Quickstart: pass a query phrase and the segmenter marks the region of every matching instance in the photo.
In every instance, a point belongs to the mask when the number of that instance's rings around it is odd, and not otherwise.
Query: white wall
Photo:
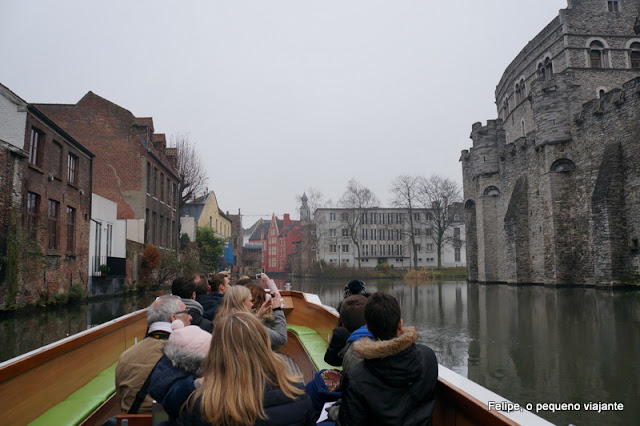
[[[127,219],[126,222],[126,240],[133,241],[144,245],[144,219]]]
[[[106,256],[126,258],[126,225],[117,219],[117,204],[96,194],[92,194],[92,215],[90,227],[89,258],[88,273],[92,276],[95,267],[94,260],[95,256],[100,256],[98,263],[106,263]],[[107,253],[108,235],[109,224],[112,228],[111,243],[111,253]],[[98,235],[98,225],[100,228],[100,235],[99,254],[97,248],[96,239]]]
[[[191,242],[195,242],[195,237],[196,227],[195,218],[191,217],[180,217],[180,224],[181,226],[180,231],[180,235],[184,233],[188,234]]]
[[[4,88],[0,86],[0,140],[24,150],[26,126],[27,110],[25,105],[19,105],[14,102],[15,97]]]

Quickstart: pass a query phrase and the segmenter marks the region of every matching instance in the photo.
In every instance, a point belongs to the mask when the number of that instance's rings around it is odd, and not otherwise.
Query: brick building
[[[259,226],[256,226],[254,232],[249,239],[249,243],[260,243],[262,246],[262,268],[268,274],[276,274],[293,272],[293,263],[291,257],[296,250],[302,238],[300,221],[292,221],[289,214],[284,214],[283,219],[279,220],[274,214],[269,222],[261,222]]]
[[[95,153],[93,192],[107,199],[117,203],[117,219],[126,219],[133,229],[144,220],[144,245],[152,244],[162,249],[173,249],[177,248],[179,223],[178,208],[179,177],[172,161],[165,156],[166,140],[164,134],[155,133],[152,118],[135,116],[129,111],[89,91],[82,99],[73,105],[53,104],[38,104],[37,107],[51,117],[72,136]],[[143,246],[128,243],[127,275],[129,279],[137,279],[135,272]]]
[[[86,289],[90,214],[91,210],[92,164],[94,155],[36,106],[27,103],[4,86],[0,85],[0,168],[2,172],[0,202],[0,250],[7,259],[0,272],[0,306],[23,305],[41,298],[67,292],[74,284]]]
[[[497,119],[472,125],[473,147],[461,154],[465,203],[468,278],[473,281],[520,283],[608,285],[630,282],[640,271],[640,180],[640,100],[640,40],[638,22],[639,0],[613,1],[569,0],[567,7],[524,47],[503,73],[496,89]]]

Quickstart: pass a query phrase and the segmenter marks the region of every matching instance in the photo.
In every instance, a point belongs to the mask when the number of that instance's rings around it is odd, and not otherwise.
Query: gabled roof
[[[153,130],[154,130],[153,119],[152,117],[136,117],[136,121],[135,121],[134,125],[141,126],[149,127]]]
[[[256,227],[254,231],[251,235],[249,239],[250,240],[260,240],[262,239],[261,235],[268,236],[268,232],[270,227],[270,221],[263,221],[257,226]]]
[[[139,142],[137,149],[156,159],[161,166],[178,181],[180,178],[177,172],[173,167],[171,162],[150,143],[154,140],[147,141],[146,134],[141,127],[147,127],[153,132],[153,119],[149,117],[136,117],[128,110],[94,93],[90,90],[75,104],[48,104],[42,103],[34,104],[37,108],[57,123],[77,140],[81,141],[91,147],[95,142],[91,132],[99,130],[107,137],[116,140]],[[105,123],[101,129],[99,124],[95,124],[91,131],[88,130],[92,120],[101,123],[105,116],[114,123]],[[131,138],[129,131],[133,132],[138,136]],[[102,113],[103,117],[95,116],[96,111]]]

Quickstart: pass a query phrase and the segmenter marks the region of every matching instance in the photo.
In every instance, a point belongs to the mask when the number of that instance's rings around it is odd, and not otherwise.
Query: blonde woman
[[[251,311],[253,304],[253,299],[250,290],[244,286],[237,285],[230,288],[225,294],[221,305],[214,322],[214,330],[216,321],[232,313],[242,311]],[[286,321],[283,310],[279,306],[273,309],[273,328],[265,328],[271,341],[272,348],[276,348],[287,343],[287,334]],[[272,299],[268,298],[256,313],[258,317],[262,317],[266,311],[272,307]]]
[[[313,408],[298,378],[287,373],[285,366],[281,359],[269,349],[269,339],[264,326],[252,313],[239,310],[216,319],[209,353],[205,360],[203,377],[194,382],[196,389],[191,395],[182,414],[183,424],[198,425],[204,424],[237,426],[260,425],[315,425]]]

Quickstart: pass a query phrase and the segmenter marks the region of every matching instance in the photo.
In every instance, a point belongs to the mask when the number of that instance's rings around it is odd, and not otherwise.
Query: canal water
[[[381,290],[393,294],[401,304],[405,324],[418,326],[421,342],[433,348],[441,364],[506,398],[524,405],[530,403],[539,416],[559,425],[620,425],[637,424],[640,414],[640,292],[601,290],[589,288],[549,288],[537,286],[480,285],[457,281],[419,283],[385,279],[368,281],[367,288],[370,292]],[[76,306],[0,316],[0,361],[7,359],[148,305],[155,296],[109,299]],[[345,280],[293,279],[292,289],[318,294],[324,304],[335,307],[342,299]],[[624,410],[600,412],[585,409],[584,403],[624,403]],[[580,410],[551,411],[555,404],[580,404]],[[277,285],[283,289],[285,283],[281,280]],[[549,404],[546,408],[537,404]]]

